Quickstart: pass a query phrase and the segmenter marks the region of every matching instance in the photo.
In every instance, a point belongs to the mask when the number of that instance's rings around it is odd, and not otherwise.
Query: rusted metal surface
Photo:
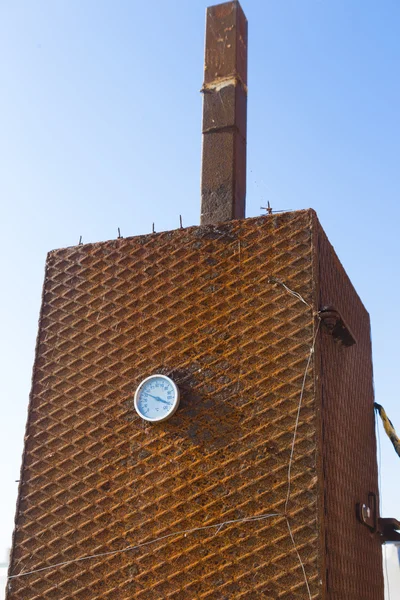
[[[203,142],[201,200],[201,225],[245,218],[246,177],[247,86],[247,20],[238,1],[235,1],[207,8],[205,64],[203,94]]]
[[[51,252],[48,258],[12,560],[11,575],[88,555],[127,548],[174,532],[284,510],[287,490],[287,473],[300,392],[313,334],[313,317],[308,307],[267,279],[276,274],[311,303],[313,290],[309,211],[123,239]],[[307,596],[302,570],[289,536],[284,516],[263,521],[228,524],[216,533],[216,529],[164,539],[130,552],[76,563],[11,580],[7,600],[111,600],[263,599],[304,600]],[[319,597],[314,383],[311,370],[307,379],[292,468],[291,523],[314,598]],[[146,424],[135,412],[133,402],[134,389],[144,377],[155,372],[169,374],[181,388],[181,406],[172,419],[158,425]]]
[[[400,523],[397,519],[393,518],[379,518],[378,523],[379,531],[382,537],[385,542],[400,542]]]
[[[381,543],[380,534],[373,533],[357,519],[355,507],[359,503],[371,508],[371,497],[376,498],[376,511],[379,511],[378,476],[377,472],[371,342],[369,316],[353,287],[320,225],[315,218],[314,236],[317,253],[315,273],[317,278],[319,307],[335,307],[332,324],[336,327],[338,322],[344,324],[338,330],[351,332],[351,337],[356,343],[348,345],[337,339],[325,327],[321,327],[321,338],[316,359],[316,373],[320,386],[318,390],[321,418],[320,436],[321,442],[320,465],[321,481],[323,485],[323,505],[321,509],[321,531],[325,548],[321,573],[326,591],[326,600],[384,600]],[[376,515],[372,526],[376,530]]]
[[[368,503],[368,491],[377,494],[369,330],[369,319],[311,211],[302,211],[68,248],[52,252],[48,257],[10,571],[12,575],[70,561],[53,569],[10,580],[7,600],[118,600],[257,599],[309,600],[303,573],[288,531],[285,513],[288,485],[288,470],[301,392],[305,381],[291,470],[291,493],[286,510],[314,600],[383,600],[380,542],[356,517],[355,502]],[[133,395],[141,379],[155,372],[168,374],[181,388],[181,406],[171,419],[157,425],[143,422],[134,410]],[[315,315],[321,307],[334,304],[358,341],[349,348],[337,343],[321,326],[307,378],[303,379],[315,333]],[[280,515],[263,521],[234,522],[211,530],[184,531],[271,513]],[[75,559],[110,551],[117,553],[79,562]],[[279,281],[301,296],[306,304],[286,290]]]

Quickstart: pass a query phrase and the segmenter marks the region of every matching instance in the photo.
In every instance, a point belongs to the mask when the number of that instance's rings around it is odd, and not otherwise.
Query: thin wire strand
[[[277,283],[281,285],[287,292],[293,296],[298,299],[311,309],[312,309],[311,305],[307,302],[305,300],[299,293],[292,290],[282,281],[279,279],[275,277],[270,277],[270,282],[273,283]]]
[[[315,348],[318,333],[320,328],[321,320],[317,312],[318,324],[316,328],[309,354],[303,378],[296,417],[288,469],[288,487],[284,510],[289,534],[303,572],[304,579],[308,594],[310,600],[312,600],[311,593],[304,565],[296,545],[287,514],[287,510],[290,499],[291,491],[291,472],[293,461],[295,445],[299,423],[302,404],[305,388],[308,373]],[[292,290],[284,283],[280,280],[274,277],[270,278],[271,283],[278,283],[290,294],[299,300],[311,309],[313,316],[314,316],[313,308],[299,293]]]
[[[269,518],[285,516],[281,513],[270,513],[266,514],[238,519],[225,521],[221,523],[184,530],[177,531],[142,543],[119,550],[111,551],[85,556],[67,561],[61,562],[56,564],[9,576],[8,579],[14,579],[49,570],[87,560],[120,554],[135,550],[158,542],[173,537],[183,535],[185,536],[199,531],[203,531],[217,528],[217,533],[223,526],[239,523],[265,520]]]
[[[381,460],[382,459],[381,452],[381,447],[380,432],[378,419],[375,417],[378,445],[378,474],[379,494],[381,507],[381,511],[383,511],[383,505],[382,484]]]
[[[382,463],[381,448],[380,430],[379,423],[379,419],[375,418],[376,427],[378,444],[378,474],[380,507],[381,512],[383,509],[382,480],[381,463]],[[390,585],[387,560],[387,547],[385,544],[382,546],[383,560],[385,571],[386,585],[388,600],[391,600]]]
[[[289,462],[288,469],[288,486],[286,499],[284,512],[287,513],[287,509],[290,498],[291,490],[291,472],[293,461],[295,445],[300,417],[301,410],[306,381],[312,357],[314,353],[316,341],[320,326],[321,321],[319,320],[315,333],[309,355],[303,379],[297,412],[296,418]]]
[[[215,535],[219,534],[224,526],[239,523],[260,521],[275,517],[285,517],[290,537],[303,572],[305,584],[307,588],[309,599],[312,600],[311,594],[304,565],[296,545],[287,515],[287,509],[290,498],[291,488],[291,470],[293,461],[295,444],[299,422],[303,398],[307,376],[314,351],[321,320],[319,319],[308,358],[302,384],[298,407],[288,468],[288,489],[286,498],[284,514],[280,513],[270,513],[261,515],[226,521],[212,525],[204,526],[175,532],[132,546],[123,549],[94,554],[36,569],[8,576],[8,580],[14,579],[80,562],[124,553],[157,543],[166,539],[183,535],[185,536],[196,532],[217,529]],[[299,300],[312,310],[311,304],[308,304],[300,294],[292,290],[281,281],[275,278],[270,278],[270,282],[282,285],[287,292]]]
[[[312,597],[307,578],[307,576],[304,565],[302,561],[301,557],[296,545],[292,531],[290,525],[288,518],[286,516],[287,527],[288,525],[289,534],[291,538],[293,546],[295,550],[304,575],[304,579],[309,597],[310,600],[312,600]]]

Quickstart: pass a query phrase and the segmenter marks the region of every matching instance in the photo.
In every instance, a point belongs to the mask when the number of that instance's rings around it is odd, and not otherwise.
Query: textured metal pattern
[[[127,548],[177,531],[283,510],[287,489],[287,471],[301,387],[313,335],[313,320],[310,308],[267,279],[272,275],[281,279],[311,303],[313,294],[311,211],[298,212],[82,246],[51,252],[48,257],[10,573],[12,575],[93,554]],[[220,531],[209,530],[168,538],[127,553],[93,559],[10,580],[7,600],[238,599],[269,599],[304,600],[308,597],[303,574],[283,516],[269,520],[225,525]],[[314,599],[320,597],[318,547],[315,395],[312,370],[306,383],[292,469],[291,524]],[[133,410],[133,393],[141,379],[154,372],[169,373],[182,389],[181,406],[173,418],[157,426],[143,422]]]
[[[333,304],[354,335],[356,343],[348,347],[335,341],[323,327],[317,371],[321,383],[322,447],[324,494],[325,555],[327,600],[383,600],[384,595],[380,540],[355,518],[355,506],[357,502],[368,503],[368,493],[373,492],[378,496],[378,485],[375,431],[374,425],[372,363],[369,317],[317,220],[314,234],[319,237],[317,246],[320,307]]]

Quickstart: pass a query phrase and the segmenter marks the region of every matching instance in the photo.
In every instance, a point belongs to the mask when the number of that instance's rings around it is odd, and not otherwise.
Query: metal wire
[[[295,297],[302,302],[307,306],[310,308],[312,308],[311,306],[299,293],[292,290],[282,281],[279,279],[275,277],[270,277],[269,280],[270,283],[275,283],[279,284],[290,294]]]
[[[84,556],[37,569],[20,573],[15,575],[8,576],[8,579],[14,579],[40,572],[88,560],[125,553],[131,551],[150,545],[169,538],[183,535],[185,536],[199,531],[203,531],[217,528],[217,533],[221,530],[223,526],[239,523],[265,520],[269,518],[278,517],[283,517],[282,513],[271,513],[261,515],[232,520],[225,521],[221,523],[183,530],[181,530],[155,538],[139,544],[122,549]]]
[[[292,531],[290,525],[288,518],[286,517],[287,524],[289,532],[293,545],[294,548],[296,552],[302,569],[307,590],[309,597],[310,600],[312,600],[311,592],[309,586],[307,576],[304,565],[299,552],[296,545]]]
[[[383,505],[382,482],[382,469],[381,471],[382,459],[381,444],[379,424],[377,417],[375,420],[376,426],[378,446],[378,481],[379,489],[380,509],[382,515]],[[382,550],[385,575],[388,600],[391,600],[390,584],[387,561],[387,556],[386,545],[382,545]]]
[[[293,462],[295,444],[299,422],[302,403],[305,387],[308,372],[315,347],[318,331],[319,333],[320,321],[319,319],[313,340],[306,366],[302,384],[295,425],[290,457],[289,461],[288,472],[288,487],[286,500],[285,505],[285,514],[287,513],[287,509],[290,498],[291,488],[291,470]]]
[[[288,489],[285,504],[284,513],[270,513],[226,521],[212,525],[208,525],[179,531],[170,533],[127,548],[84,556],[37,569],[32,570],[13,575],[8,576],[8,580],[14,579],[80,562],[129,552],[173,537],[184,536],[197,532],[213,529],[217,529],[215,536],[221,531],[224,526],[234,524],[249,522],[254,522],[276,517],[285,517],[290,537],[298,558],[303,574],[309,598],[311,600],[312,598],[305,567],[296,544],[287,514],[287,509],[290,498],[291,488],[291,469],[293,462],[295,445],[306,381],[312,357],[314,353],[316,341],[321,321],[319,320],[315,332],[309,354],[303,378],[292,441],[290,458],[288,468]],[[304,300],[301,295],[287,287],[283,282],[272,277],[270,281],[282,285],[286,291],[308,306],[312,311],[312,307]],[[239,262],[240,260],[240,245],[239,247]]]

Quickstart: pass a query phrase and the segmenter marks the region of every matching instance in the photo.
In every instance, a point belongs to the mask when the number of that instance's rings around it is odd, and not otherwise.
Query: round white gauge
[[[135,393],[134,402],[135,409],[141,418],[147,421],[154,422],[164,421],[173,415],[178,408],[180,396],[178,387],[170,378],[164,375],[156,374],[143,380],[139,385]]]

